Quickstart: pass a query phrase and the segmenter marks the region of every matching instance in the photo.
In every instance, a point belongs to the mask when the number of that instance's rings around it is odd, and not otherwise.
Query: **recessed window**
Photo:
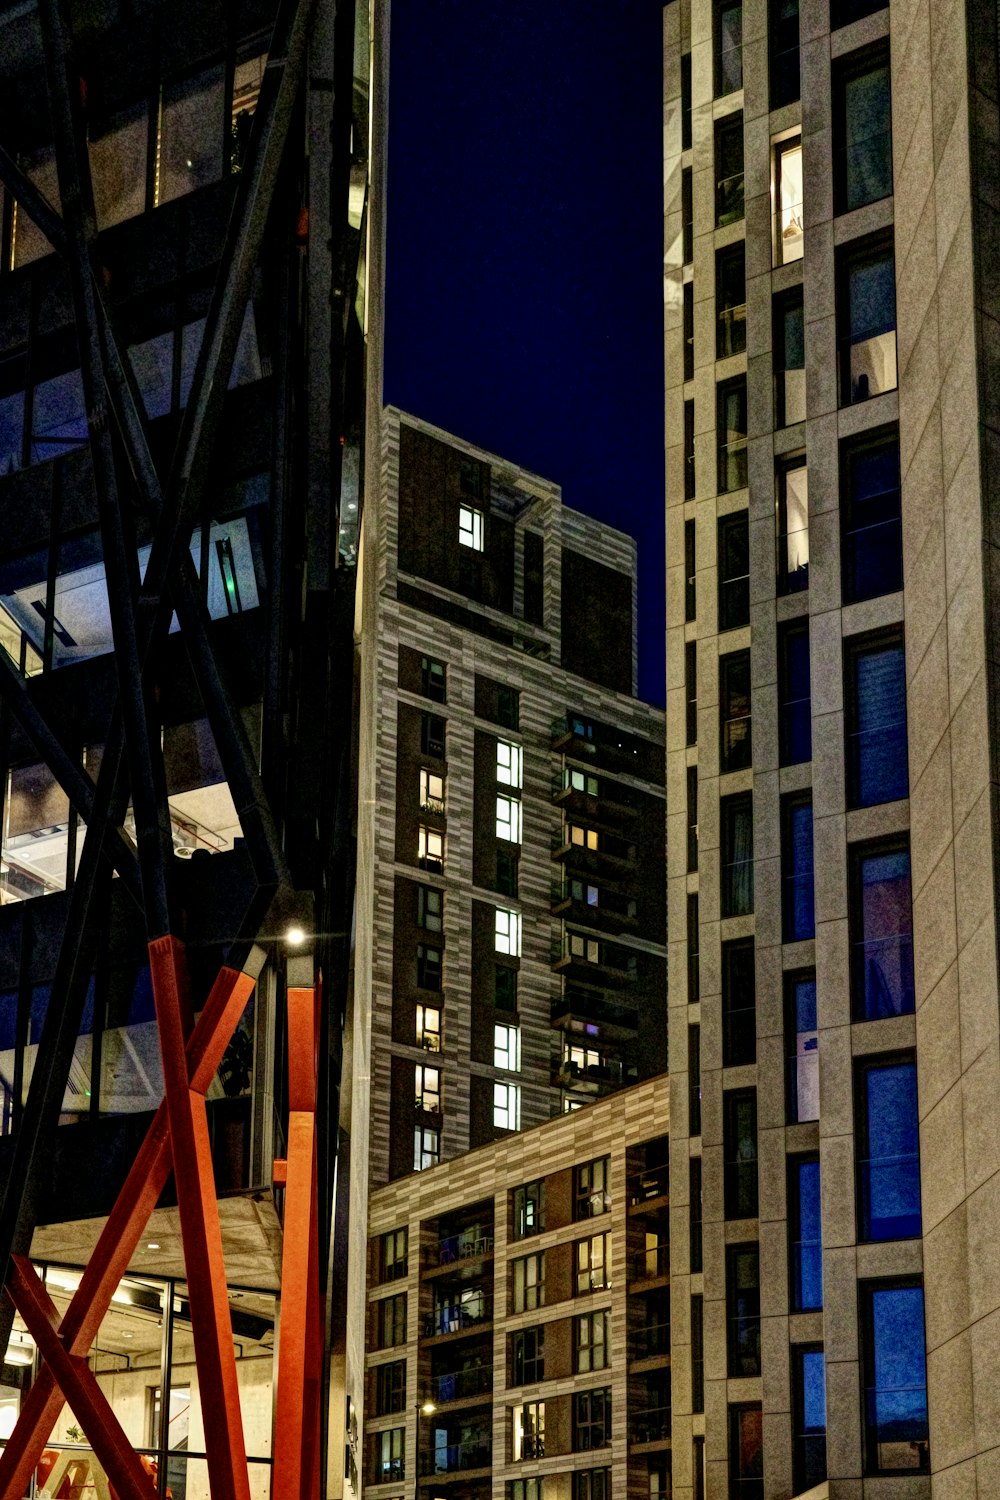
[[[698,775],[696,766],[687,766],[686,771],[686,825],[687,871],[691,873],[698,870]]]
[[[566,934],[566,942],[565,951],[568,956],[580,962],[597,963],[601,961],[599,940],[575,932],[571,932]]]
[[[793,621],[779,628],[778,645],[778,698],[779,764],[783,766],[803,763],[811,759],[811,707],[808,621]]]
[[[421,867],[430,871],[439,872],[443,871],[444,853],[444,835],[440,830],[424,825],[418,825],[418,862]]]
[[[721,97],[741,89],[743,85],[743,11],[742,0],[715,0],[715,97]]]
[[[700,1136],[702,1128],[702,1107],[700,1024],[689,1024],[687,1030],[688,1070],[688,1135],[692,1137]]]
[[[728,493],[747,487],[747,389],[745,376],[739,376],[721,383],[717,387],[718,488],[720,493]]]
[[[459,541],[461,545],[481,553],[484,549],[484,517],[482,511],[465,505],[459,505]]]
[[[512,1196],[513,1236],[517,1239],[542,1232],[544,1228],[544,1181],[535,1180],[514,1189]]]
[[[864,807],[905,798],[908,792],[908,763],[904,650],[902,636],[895,632],[888,636],[864,637],[848,641],[845,648],[847,716],[847,806]]]
[[[444,813],[444,778],[441,774],[422,768],[419,773],[419,803],[421,811],[436,813]]]
[[[858,1137],[859,1239],[866,1241],[890,1240],[920,1236],[921,1222],[916,1067],[912,1057],[859,1064],[856,1077],[855,1097],[858,1111]]]
[[[589,1468],[575,1471],[572,1475],[572,1500],[611,1500],[612,1491],[611,1470],[607,1468]],[[658,1500],[651,1492],[650,1500]],[[669,1493],[662,1499],[669,1500]]]
[[[501,1024],[494,1024],[494,1067],[514,1071],[520,1071],[520,1027]]]
[[[685,643],[685,707],[686,745],[691,746],[697,743],[697,642],[691,641]]]
[[[506,1488],[507,1500],[545,1500],[545,1483],[543,1475],[528,1478],[508,1481]]]
[[[750,668],[750,650],[746,650],[719,657],[720,703],[720,770],[723,774],[748,768],[752,760]]]
[[[496,1009],[514,1014],[517,1010],[517,969],[496,964],[494,972],[494,1005]]]
[[[439,716],[431,714],[423,713],[421,717],[421,750],[423,754],[443,758],[445,753],[445,720]]]
[[[534,1310],[543,1306],[545,1301],[544,1288],[544,1251],[515,1260],[512,1265],[512,1311],[515,1313]]]
[[[405,1226],[382,1234],[379,1243],[379,1267],[380,1281],[383,1283],[405,1278],[408,1270],[408,1232]]]
[[[756,1062],[755,950],[753,937],[724,942],[721,949],[722,959],[722,998],[723,1066],[741,1066]]]
[[[835,68],[833,83],[835,192],[837,213],[844,213],[889,196],[893,190],[889,56],[886,47],[848,59]]]
[[[681,151],[690,149],[692,145],[692,86],[691,53],[681,53],[680,64],[681,107]]]
[[[685,622],[693,622],[696,617],[696,523],[692,520],[686,520],[684,524],[685,574]]]
[[[786,1054],[788,1062],[787,1116],[789,1124],[819,1119],[819,1062],[815,972],[809,970],[786,974],[784,979]]]
[[[440,992],[442,979],[442,953],[440,948],[420,943],[417,947],[417,983],[420,988]]]
[[[764,1500],[762,1410],[759,1403],[741,1403],[729,1405],[729,1468],[730,1494],[734,1500]]]
[[[374,1437],[375,1457],[374,1483],[401,1482],[405,1477],[405,1427],[397,1427],[377,1433]]]
[[[865,1469],[869,1473],[929,1472],[929,1435],[927,1405],[923,1286],[914,1282],[874,1282],[860,1287],[865,1400]]]
[[[576,824],[568,823],[566,827],[567,841],[570,845],[593,852],[598,850],[600,841],[598,831]]]
[[[693,398],[684,401],[684,500],[695,498],[696,492],[695,410]]]
[[[723,359],[746,351],[746,278],[744,241],[716,252],[716,359]]]
[[[838,29],[866,16],[886,8],[882,0],[831,0],[830,11],[830,20],[831,30]]]
[[[809,538],[808,471],[804,457],[800,456],[790,461],[780,461],[777,468],[777,593],[785,595],[803,590],[809,586]]]
[[[903,586],[899,454],[898,433],[893,429],[844,446],[841,455],[841,511],[843,526],[842,554],[844,603],[852,603],[900,590]]]
[[[493,1086],[493,1124],[495,1128],[517,1131],[520,1127],[521,1088],[517,1085],[495,1082]]]
[[[826,1403],[824,1354],[821,1346],[801,1346],[792,1348],[793,1463],[794,1491],[801,1493],[818,1485],[826,1478]]]
[[[774,151],[774,190],[775,221],[774,234],[774,265],[782,265],[802,258],[804,246],[802,146],[800,136],[794,136],[776,144]]]
[[[745,209],[743,114],[737,113],[725,117],[715,125],[716,216],[716,226],[721,227],[743,220]]]
[[[518,1462],[527,1459],[539,1459],[544,1457],[545,1451],[544,1437],[545,1433],[545,1404],[542,1400],[524,1403],[512,1409],[512,1460]]]
[[[407,1297],[404,1292],[381,1300],[377,1303],[378,1347],[382,1349],[398,1346],[406,1342],[407,1314]]]
[[[417,1064],[414,1071],[415,1108],[431,1113],[439,1113],[441,1108],[440,1075],[438,1068]]]
[[[564,785],[567,789],[583,793],[588,796],[596,798],[599,794],[599,783],[596,777],[577,768],[568,767],[564,771]]]
[[[496,799],[496,837],[512,843],[520,843],[522,834],[522,805],[519,800],[499,795]]]
[[[609,1288],[611,1284],[611,1235],[599,1234],[576,1242],[575,1293],[580,1296],[593,1291]]]
[[[893,842],[851,850],[850,928],[852,963],[851,973],[855,1020],[871,1020],[914,1012],[912,917],[909,847]]]
[[[837,315],[840,356],[841,405],[859,402],[895,389],[897,385],[895,275],[892,239],[876,238],[847,246],[839,255],[837,267]]]
[[[573,1452],[588,1451],[608,1446],[611,1442],[611,1392],[609,1387],[597,1390],[578,1392],[573,1395]]]
[[[519,861],[516,851],[497,846],[496,855],[495,889],[500,894],[513,898],[518,897],[519,881]]]
[[[800,95],[799,28],[799,0],[770,0],[769,10],[770,78],[770,106],[773,111],[799,99]]]
[[[458,473],[459,481],[459,487],[461,494],[477,499],[480,497],[482,489],[482,469],[478,461],[471,459],[460,459]]]
[[[687,895],[686,908],[687,980],[688,1002],[692,1004],[700,1001],[700,957],[699,908],[698,893],[692,892]]]
[[[416,1044],[428,1051],[438,1053],[441,1049],[441,1012],[439,1008],[418,1003],[416,1009]]]
[[[523,751],[520,745],[504,741],[496,741],[496,777],[498,782],[519,790],[523,787]]]
[[[405,1408],[406,1360],[400,1360],[378,1366],[376,1370],[376,1415],[382,1416],[402,1412]]]
[[[702,1294],[694,1294],[690,1299],[691,1335],[691,1405],[693,1413],[704,1413],[704,1299]]]
[[[683,168],[681,182],[682,194],[682,252],[684,264],[690,264],[693,259],[693,173],[691,168]]]
[[[574,1219],[578,1221],[600,1215],[608,1211],[611,1206],[610,1183],[610,1157],[604,1156],[593,1161],[579,1165],[574,1170]]]
[[[721,865],[721,914],[723,918],[750,915],[754,910],[753,810],[751,793],[742,793],[720,799]]]
[[[728,1374],[730,1378],[758,1377],[761,1372],[761,1329],[759,1249],[756,1243],[727,1247]]]
[[[758,1207],[757,1122],[756,1090],[740,1090],[724,1092],[724,1183],[725,1215],[727,1219],[756,1218]]]
[[[783,941],[797,942],[815,937],[813,846],[813,815],[811,794],[795,793],[782,799],[782,911]]]
[[[442,703],[446,701],[446,669],[444,664],[435,659],[424,656],[421,661],[421,692],[423,696]]]
[[[443,912],[443,892],[431,886],[417,886],[417,915],[418,925],[429,931],[441,932],[442,928]]]
[[[417,1126],[414,1132],[414,1171],[421,1171],[437,1165],[440,1160],[440,1131],[437,1127]]]
[[[521,950],[521,917],[519,913],[509,910],[498,908],[495,912],[495,951],[513,957],[519,957]]]
[[[543,1326],[519,1331],[511,1336],[511,1385],[518,1386],[535,1383],[544,1379],[544,1338],[545,1330]]]
[[[791,1307],[796,1312],[818,1310],[823,1306],[820,1166],[818,1156],[790,1158],[788,1170],[788,1218]]]
[[[692,281],[683,283],[682,294],[683,362],[683,379],[688,382],[694,378],[695,368],[694,298],[694,285]]]
[[[749,623],[749,534],[748,511],[741,510],[719,518],[718,526],[718,622],[720,632],[743,627]]]
[[[702,1164],[700,1155],[689,1159],[689,1266],[692,1274],[701,1272],[703,1267],[703,1236],[702,1231],[703,1215],[702,1192]]]
[[[574,1369],[577,1374],[606,1369],[610,1362],[609,1347],[610,1342],[609,1313],[606,1309],[580,1316],[574,1319]]]
[[[772,340],[775,392],[775,425],[781,428],[803,421],[806,416],[806,384],[805,379],[803,291],[801,285],[775,296],[773,304],[773,336]]]

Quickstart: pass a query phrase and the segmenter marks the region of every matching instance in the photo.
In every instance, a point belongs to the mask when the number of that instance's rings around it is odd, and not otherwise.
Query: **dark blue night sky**
[[[635,535],[639,548],[640,693],[663,703],[662,90],[661,6],[650,0],[395,0],[392,7],[385,400],[559,482],[565,502]]]

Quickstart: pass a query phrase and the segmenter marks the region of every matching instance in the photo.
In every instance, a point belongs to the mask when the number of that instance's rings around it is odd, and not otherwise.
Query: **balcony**
[[[422,1477],[437,1477],[482,1469],[489,1470],[492,1463],[492,1442],[485,1434],[481,1439],[435,1447],[432,1453],[420,1454],[420,1472]]]
[[[551,1080],[554,1086],[600,1097],[621,1087],[623,1082],[623,1069],[620,1061],[610,1060],[599,1063],[581,1064],[571,1059],[553,1059]]]
[[[613,772],[617,771],[636,775],[662,786],[662,748],[578,716],[567,714],[555,719],[551,725],[551,748]]]
[[[610,1040],[633,1040],[638,1030],[638,1013],[635,1009],[620,1005],[603,997],[600,993],[590,993],[570,988],[565,993],[552,999],[550,1025],[569,1031],[594,1037],[603,1036]]]
[[[438,1307],[423,1319],[423,1337],[436,1338],[479,1330],[491,1324],[493,1315],[492,1300],[484,1298],[478,1303],[468,1306],[446,1304]]]
[[[428,1253],[428,1266],[432,1268],[447,1266],[492,1254],[494,1247],[494,1234],[491,1226],[473,1226],[442,1238]]]
[[[654,1204],[658,1205],[669,1197],[669,1165],[664,1163],[659,1165],[650,1166],[632,1174],[627,1181],[627,1196],[630,1209],[642,1210]]]
[[[668,1319],[648,1324],[631,1335],[629,1346],[629,1362],[636,1362],[652,1360],[661,1360],[670,1355],[670,1323]]]
[[[639,927],[636,898],[613,889],[605,883],[598,885],[580,880],[573,880],[564,869],[562,878],[552,883],[550,895],[550,913],[580,925],[584,925],[614,934],[637,931]]]
[[[567,826],[553,834],[550,845],[550,855],[555,860],[564,861],[575,869],[591,872],[600,870],[624,872],[634,867],[637,856],[636,846],[625,839],[607,834],[597,829],[585,830],[596,834],[596,841],[590,845],[575,839],[571,828]]]
[[[671,1406],[663,1405],[636,1412],[630,1415],[628,1423],[628,1435],[630,1446],[646,1446],[669,1443],[671,1433]]]
[[[432,1379],[431,1385],[435,1401],[440,1405],[460,1401],[472,1401],[479,1397],[489,1395],[493,1388],[493,1376],[492,1365],[485,1364],[438,1375]]]
[[[562,938],[555,938],[550,949],[550,962],[553,972],[563,973],[584,983],[593,982],[612,987],[622,987],[633,983],[637,976],[637,955],[613,943],[605,942],[594,936],[564,934]]]
[[[668,1240],[633,1254],[631,1265],[631,1279],[634,1284],[670,1276],[670,1246]]]

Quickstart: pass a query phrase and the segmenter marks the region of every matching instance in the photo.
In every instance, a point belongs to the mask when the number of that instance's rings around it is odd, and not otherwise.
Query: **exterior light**
[[[435,1404],[431,1399],[426,1399],[421,1403],[420,1410],[422,1414],[428,1416],[433,1414],[437,1409]]]
[[[285,938],[288,944],[292,946],[300,946],[305,940],[305,934],[302,928],[298,926],[290,926],[285,933]]]
[[[152,1250],[157,1250],[160,1248],[160,1244],[157,1242],[147,1242],[147,1249]]]

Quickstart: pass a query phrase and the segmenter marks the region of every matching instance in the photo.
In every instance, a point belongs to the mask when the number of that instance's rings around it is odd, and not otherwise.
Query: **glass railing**
[[[651,1166],[633,1174],[628,1178],[627,1185],[628,1202],[633,1205],[652,1199],[666,1196],[669,1191],[669,1165],[665,1163],[657,1166]]]
[[[631,1358],[638,1360],[666,1355],[670,1354],[670,1321],[663,1322],[648,1325],[634,1333],[631,1343]]]
[[[494,1233],[491,1227],[475,1226],[443,1238],[432,1249],[432,1263],[439,1265],[451,1264],[457,1261],[487,1254],[494,1249]]]
[[[420,1468],[423,1475],[432,1475],[450,1473],[479,1468],[490,1468],[492,1460],[492,1441],[485,1435],[481,1438],[459,1443],[436,1446],[432,1453],[421,1455]]]
[[[492,1318],[492,1302],[484,1301],[478,1305],[467,1307],[449,1305],[438,1308],[424,1319],[424,1337],[431,1337],[462,1331],[472,1328],[480,1327],[490,1322]]]
[[[432,1381],[432,1390],[437,1401],[441,1403],[470,1398],[491,1392],[493,1387],[493,1372],[491,1366],[483,1365],[438,1375]]]
[[[635,1009],[615,1004],[598,995],[590,995],[568,988],[564,995],[553,998],[551,1006],[551,1021],[558,1022],[570,1013],[581,1019],[613,1026],[623,1030],[638,1030],[638,1014]]]
[[[634,1281],[670,1274],[670,1252],[669,1241],[648,1248],[635,1254],[632,1261],[632,1272]]]
[[[896,334],[894,328],[861,339],[844,341],[841,345],[843,404],[853,404],[897,388],[897,375]]]
[[[671,1435],[671,1406],[663,1405],[636,1412],[630,1416],[628,1427],[629,1440],[638,1443],[648,1443],[668,1440]]]

